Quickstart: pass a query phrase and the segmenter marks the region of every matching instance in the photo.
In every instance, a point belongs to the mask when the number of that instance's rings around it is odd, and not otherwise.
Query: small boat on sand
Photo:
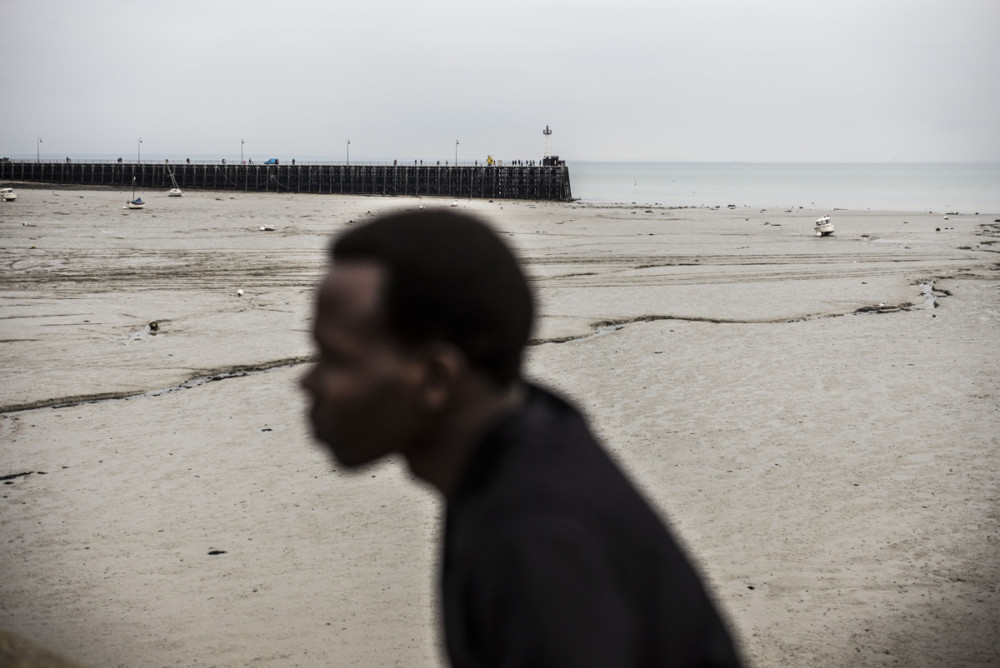
[[[830,216],[823,216],[816,220],[814,229],[817,237],[833,235],[834,231],[834,227],[830,220]]]
[[[142,209],[145,207],[145,203],[140,197],[136,197],[135,192],[135,179],[133,176],[133,181],[132,198],[126,202],[125,208],[132,210],[138,209]]]
[[[0,189],[0,198],[3,201],[13,201],[17,199],[17,195],[13,188],[8,187]]]
[[[178,185],[173,172],[170,172],[169,175],[173,186],[168,192],[168,196],[173,197],[180,197],[184,195]]]

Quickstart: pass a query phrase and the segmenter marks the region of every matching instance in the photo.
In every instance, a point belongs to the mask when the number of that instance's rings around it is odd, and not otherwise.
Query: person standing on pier
[[[396,452],[404,457],[413,473],[441,492],[446,505],[440,585],[447,653],[454,666],[739,666],[739,658],[731,638],[691,564],[657,515],[592,435],[582,415],[570,402],[522,378],[521,362],[533,323],[534,301],[523,272],[510,250],[486,224],[461,212],[430,210],[390,214],[341,234],[331,245],[332,263],[318,287],[312,332],[320,355],[300,383],[310,402],[309,418],[314,433],[343,468],[354,469]]]

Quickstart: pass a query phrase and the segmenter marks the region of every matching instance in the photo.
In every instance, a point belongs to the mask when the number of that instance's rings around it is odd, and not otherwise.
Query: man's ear
[[[468,362],[463,352],[452,344],[445,342],[434,342],[424,346],[421,352],[423,373],[419,396],[422,408],[431,412],[439,412],[447,408],[453,401],[464,377],[468,370]]]

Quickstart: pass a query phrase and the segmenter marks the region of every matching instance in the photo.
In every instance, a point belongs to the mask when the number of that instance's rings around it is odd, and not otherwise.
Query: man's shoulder
[[[631,533],[658,531],[662,523],[618,465],[592,435],[580,412],[567,400],[543,388],[531,386],[527,401],[518,412],[496,428],[483,442],[460,494],[449,501],[449,514],[455,522],[474,532],[490,532],[496,538],[511,537],[525,538],[531,533],[587,536],[616,534],[620,539]]]
[[[523,450],[530,454],[538,456],[557,456],[567,449],[571,452],[583,448],[601,449],[591,432],[583,414],[572,401],[549,389],[528,383],[526,398],[520,409],[500,424],[484,441],[500,441],[493,446],[500,447],[508,454],[517,454]]]
[[[491,492],[502,493],[507,486],[518,487],[518,499],[538,494],[545,499],[556,499],[559,495],[586,492],[580,486],[595,485],[600,478],[616,478],[620,475],[616,466],[592,434],[582,414],[570,401],[542,387],[529,385],[526,400],[518,410],[493,428],[480,443],[474,458],[467,492],[479,495]]]

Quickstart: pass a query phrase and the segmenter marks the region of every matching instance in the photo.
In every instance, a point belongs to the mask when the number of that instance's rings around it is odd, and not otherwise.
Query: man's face
[[[379,317],[384,270],[376,263],[356,261],[340,264],[329,271],[320,285],[313,325],[313,334],[320,358],[300,382],[311,401],[310,418],[315,437],[326,445],[340,464],[349,467],[360,466],[394,452],[404,453],[413,443],[422,426],[416,400],[422,365],[417,358],[405,354],[384,331]]]

